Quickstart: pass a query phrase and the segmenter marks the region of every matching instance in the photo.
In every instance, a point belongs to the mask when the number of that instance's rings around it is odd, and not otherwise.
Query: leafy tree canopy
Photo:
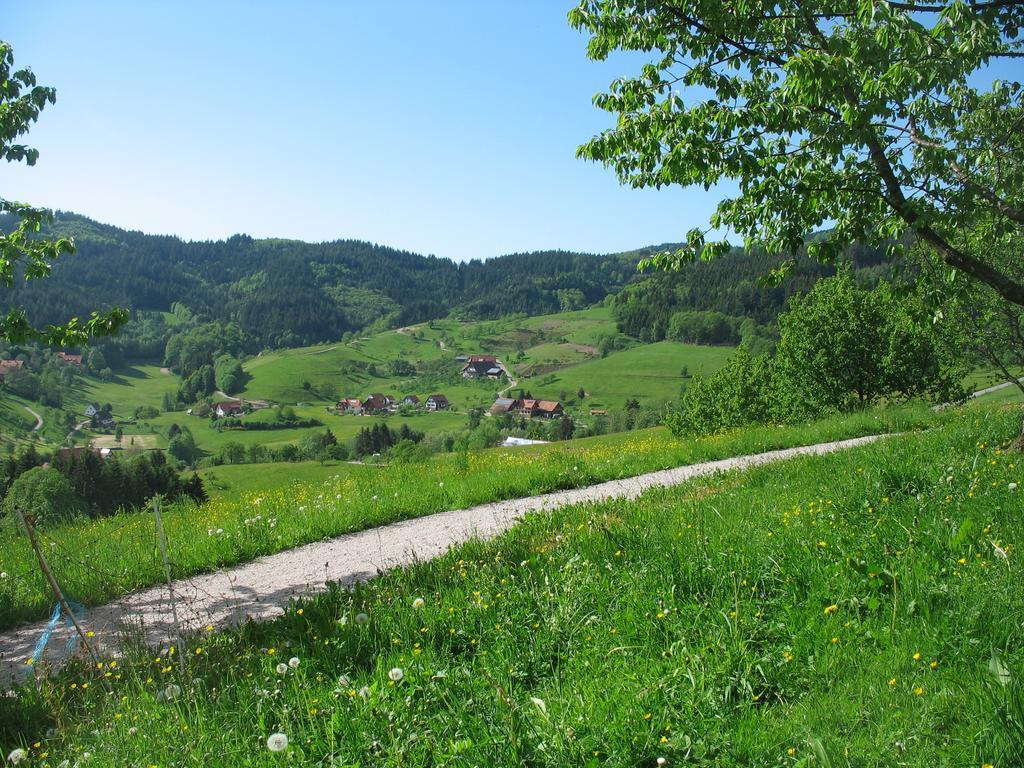
[[[53,217],[50,211],[0,197],[0,215],[9,214],[17,224],[12,231],[0,231],[0,283],[11,289],[19,276],[26,281],[45,277],[50,274],[52,262],[62,255],[74,252],[73,240],[65,237],[46,239],[38,236],[41,226]],[[0,158],[8,162],[23,162],[32,167],[38,158],[38,150],[18,142],[46,105],[55,103],[56,93],[53,88],[37,85],[34,74],[28,69],[14,70],[13,50],[8,43],[0,41]],[[12,307],[0,321],[0,339],[17,343],[33,339],[55,346],[75,346],[86,342],[90,337],[113,334],[128,318],[127,311],[115,309],[102,314],[94,312],[84,323],[75,317],[61,325],[50,325],[41,330],[33,327],[22,307]]]
[[[908,232],[927,244],[949,267],[991,286],[1006,300],[1024,306],[1024,283],[995,263],[960,234],[984,220],[994,236],[1024,228],[1024,106],[1020,82],[994,82],[988,90],[975,87],[970,76],[997,58],[1024,58],[1024,4],[1002,0],[903,2],[877,0],[584,0],[568,14],[572,26],[590,33],[588,56],[601,61],[615,51],[640,51],[653,57],[637,75],[621,78],[595,97],[595,105],[618,116],[616,125],[579,147],[578,155],[613,168],[622,182],[637,187],[712,185],[723,180],[738,180],[739,194],[720,202],[707,230],[693,229],[684,248],[645,260],[664,269],[726,253],[729,243],[707,237],[712,228],[743,235],[747,247],[788,254],[806,244],[810,256],[830,262],[842,247],[859,240],[874,244],[899,243]],[[805,235],[833,222],[827,238],[807,243]]]

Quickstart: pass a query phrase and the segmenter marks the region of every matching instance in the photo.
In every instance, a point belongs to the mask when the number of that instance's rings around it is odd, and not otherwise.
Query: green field
[[[519,527],[489,543],[472,542],[431,563],[389,573],[352,593],[342,588],[293,606],[280,620],[192,638],[174,658],[155,651],[130,652],[110,673],[82,665],[0,700],[0,747],[25,746],[38,762],[80,761],[86,751],[95,765],[324,766],[744,766],[1012,766],[1024,760],[1021,616],[1024,600],[1015,564],[1024,536],[1018,486],[1024,479],[1019,453],[1005,450],[1019,430],[1020,410],[969,409],[951,412],[941,426],[855,450],[710,478],[624,500],[530,515]],[[265,743],[274,732],[288,736],[285,754],[271,754]]]
[[[957,410],[934,413],[919,406],[860,412],[812,423],[738,431],[699,439],[675,440],[664,427],[524,448],[494,449],[468,454],[439,454],[421,463],[366,466],[348,464],[322,484],[296,486],[289,482],[292,464],[239,466],[225,471],[226,484],[246,471],[275,478],[272,490],[218,494],[203,506],[182,503],[168,508],[163,516],[176,576],[185,576],[282,550],[327,537],[440,511],[585,485],[679,465],[831,439],[904,430],[956,418]],[[81,603],[96,605],[165,578],[155,543],[150,512],[138,511],[95,520],[85,519],[50,529],[43,535],[54,544],[53,567],[63,586]],[[40,578],[32,553],[18,537],[0,540],[0,570],[10,575],[0,582],[0,627],[44,616],[51,607],[46,583]],[[256,509],[275,526],[253,527],[246,523]],[[69,552],[88,553],[87,560],[66,557]],[[228,535],[210,537],[209,529],[222,529]]]
[[[459,354],[487,353],[499,355],[511,369],[537,373],[533,376],[517,374],[519,385],[546,399],[573,399],[581,386],[589,395],[572,413],[586,418],[588,407],[621,407],[629,397],[654,405],[677,397],[684,380],[680,374],[683,364],[693,373],[714,371],[728,356],[729,349],[691,346],[667,342],[632,347],[601,358],[594,345],[600,337],[617,333],[610,309],[603,307],[536,317],[512,317],[495,321],[464,322],[448,319],[380,333],[342,343],[266,352],[243,362],[247,380],[239,398],[289,405],[300,419],[318,419],[325,426],[276,430],[218,431],[212,421],[177,410],[121,427],[126,436],[146,436],[147,446],[166,447],[166,432],[171,425],[188,426],[204,456],[215,456],[227,442],[274,447],[296,442],[310,431],[329,427],[339,440],[350,441],[362,429],[382,419],[338,415],[327,410],[341,397],[365,397],[373,391],[396,396],[445,393],[455,412],[430,414],[420,411],[389,418],[386,423],[397,430],[403,424],[424,433],[459,431],[466,426],[466,410],[488,407],[507,382],[465,380],[459,374],[462,364],[454,359]],[[89,402],[110,403],[117,421],[129,419],[140,405],[161,409],[165,394],[176,392],[180,379],[154,364],[138,364],[119,370],[110,383],[87,377],[66,407],[82,419]],[[390,376],[390,362],[405,360],[419,372],[411,377]],[[64,437],[54,418],[42,435],[50,444],[60,443]],[[270,411],[256,411],[246,421],[264,420]],[[16,409],[7,408],[10,424],[20,423]],[[89,442],[95,436],[87,431],[76,438],[79,443]],[[376,376],[365,370],[372,363]]]
[[[296,485],[319,485],[334,477],[344,477],[352,473],[357,465],[334,461],[318,462],[301,462],[231,465],[225,465],[203,469],[197,472],[203,479],[205,490],[211,499],[226,499],[244,495],[262,493],[277,489],[287,489]]]
[[[681,375],[682,367],[686,365],[689,374],[709,374],[721,367],[733,352],[733,348],[690,345],[672,341],[663,341],[648,345],[639,346],[557,371],[551,383],[541,383],[546,377],[523,378],[518,384],[536,396],[551,399],[558,399],[563,391],[571,398],[582,387],[587,394],[586,405],[592,407],[621,407],[626,399],[635,398],[642,403],[656,403],[677,399],[686,380]]]

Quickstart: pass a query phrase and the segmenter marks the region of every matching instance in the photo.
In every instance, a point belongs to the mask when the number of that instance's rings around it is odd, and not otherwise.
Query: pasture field
[[[118,442],[115,435],[99,435],[91,439],[91,445],[96,448],[122,448],[128,450],[146,450],[159,448],[159,437],[154,434],[133,434],[125,433],[122,440]]]
[[[1012,766],[1024,762],[1021,616],[1024,600],[1015,563],[1024,540],[1020,511],[1021,454],[1005,447],[1019,432],[1020,410],[952,410],[934,430],[901,436],[859,449],[708,478],[639,498],[531,514],[522,524],[492,542],[471,542],[432,562],[387,574],[351,592],[342,588],[296,604],[278,621],[193,637],[181,648],[129,653],[110,670],[81,665],[0,700],[0,747],[26,747],[34,764],[89,761],[89,765],[324,766],[745,766]]]
[[[955,418],[956,410],[934,414],[920,406],[857,413],[807,424],[742,430],[701,439],[677,440],[662,428],[528,447],[490,450],[465,454],[440,454],[421,463],[368,466],[349,465],[323,483],[226,496],[200,506],[184,503],[167,507],[164,517],[174,575],[181,577],[237,563],[327,537],[437,512],[590,484],[685,464],[860,435],[899,431]],[[47,530],[42,535],[52,550],[52,566],[65,590],[78,602],[95,605],[164,579],[150,511],[144,510],[95,520],[84,519]],[[20,536],[0,537],[0,570],[9,575],[0,581],[0,628],[49,614],[51,598],[31,551]],[[248,465],[248,472],[265,472],[264,465]],[[279,471],[285,476],[290,463]]]
[[[663,341],[652,344],[639,346],[563,369],[552,374],[554,378],[550,383],[540,383],[545,377],[524,378],[519,384],[535,396],[550,399],[558,399],[564,390],[571,398],[582,387],[588,394],[585,404],[589,407],[621,407],[626,399],[635,398],[642,403],[655,403],[676,399],[687,380],[681,376],[683,365],[687,367],[689,375],[711,373],[721,367],[733,352],[735,348],[691,345],[673,341]]]
[[[277,488],[287,492],[296,486],[321,484],[332,478],[345,476],[353,471],[352,467],[359,466],[345,462],[331,461],[322,462],[307,461],[303,462],[225,465],[202,469],[195,472],[202,478],[206,492],[214,500],[223,500],[244,495],[265,494]]]
[[[74,406],[75,414],[83,418],[85,407],[94,402],[101,404],[111,403],[114,418],[120,420],[130,418],[138,406],[151,406],[159,409],[165,393],[175,394],[180,382],[177,376],[162,372],[159,365],[148,365],[138,364],[118,369],[113,380],[109,382],[104,382],[92,377],[80,377],[74,400],[69,399],[68,406]]]

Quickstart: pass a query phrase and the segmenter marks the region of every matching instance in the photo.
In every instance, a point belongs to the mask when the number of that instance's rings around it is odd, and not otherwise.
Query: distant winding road
[[[31,414],[36,419],[36,423],[30,432],[37,432],[42,428],[43,424],[43,417],[27,405],[23,405],[23,408]]]

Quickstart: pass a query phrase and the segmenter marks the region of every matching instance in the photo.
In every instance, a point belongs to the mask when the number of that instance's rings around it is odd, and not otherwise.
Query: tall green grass
[[[183,504],[167,510],[164,515],[174,576],[180,577],[246,561],[319,539],[445,510],[575,487],[679,465],[852,436],[902,430],[953,414],[934,415],[917,406],[853,414],[804,425],[750,429],[696,440],[676,440],[663,428],[522,449],[496,449],[474,454],[441,455],[423,464],[364,467],[352,466],[326,482],[295,487],[283,482],[277,489],[218,498],[202,506]],[[144,511],[93,521],[78,522],[42,532],[56,576],[71,598],[91,606],[164,580],[151,514]],[[0,628],[47,616],[53,602],[25,538],[12,535],[0,541],[0,570],[9,575],[0,581]],[[261,473],[261,465],[251,465],[251,472]]]
[[[957,411],[939,428],[824,457],[811,457],[647,493],[642,498],[538,513],[492,543],[470,543],[433,562],[394,572],[350,592],[343,588],[294,606],[277,622],[194,638],[182,649],[184,673],[166,650],[131,653],[114,668],[76,668],[0,702],[0,747],[26,746],[36,764],[262,766],[656,766],[1016,766],[1024,761],[1021,682],[1024,652],[1019,620],[1024,608],[1018,561],[1024,536],[1021,453],[1003,450],[1020,426],[1017,412]],[[288,750],[273,755],[265,744],[273,732],[288,736]],[[100,677],[113,685],[113,696],[99,687]]]

